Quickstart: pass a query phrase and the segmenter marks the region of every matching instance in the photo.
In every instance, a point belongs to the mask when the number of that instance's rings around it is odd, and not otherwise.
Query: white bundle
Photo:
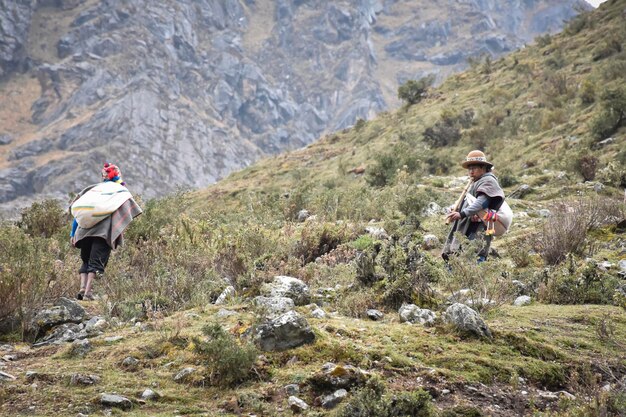
[[[501,236],[508,232],[512,222],[513,214],[511,209],[505,200],[497,212],[497,219],[494,226],[495,231],[494,236]],[[465,198],[467,206],[471,205],[477,198],[469,194],[466,194]],[[480,211],[479,210],[478,215],[483,222],[484,222],[483,218],[486,214],[486,210],[484,209]]]
[[[119,183],[108,181],[97,185],[86,192],[77,200],[73,203],[70,209],[71,213],[75,218],[81,228],[89,229],[97,224],[115,211],[132,196],[129,190]]]

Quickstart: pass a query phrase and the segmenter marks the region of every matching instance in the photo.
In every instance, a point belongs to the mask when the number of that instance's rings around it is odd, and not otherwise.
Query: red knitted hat
[[[121,171],[116,165],[105,162],[102,171],[102,176],[103,180],[116,181],[114,182],[121,181]]]

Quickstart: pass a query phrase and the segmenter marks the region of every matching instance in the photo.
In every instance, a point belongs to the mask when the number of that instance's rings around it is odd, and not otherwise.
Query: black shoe
[[[77,293],[76,298],[78,300],[83,300],[84,296],[84,290],[83,292],[82,290]]]

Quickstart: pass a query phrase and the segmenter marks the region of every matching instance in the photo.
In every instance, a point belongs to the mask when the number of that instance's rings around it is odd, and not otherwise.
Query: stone
[[[428,234],[423,237],[423,248],[427,250],[435,249],[436,248],[440,246],[440,243],[438,237],[432,234]]]
[[[85,310],[78,303],[63,297],[58,299],[53,307],[39,311],[33,319],[32,322],[32,327],[36,329],[36,340],[42,336],[49,330],[58,325],[68,323],[80,323],[85,315]]]
[[[298,384],[288,384],[283,388],[286,394],[291,395],[289,396],[294,395],[300,392],[300,389]]]
[[[103,318],[99,316],[94,316],[85,323],[85,330],[88,334],[93,335],[91,334],[96,334],[103,331],[109,327],[109,323]]]
[[[70,350],[70,355],[77,357],[84,357],[92,350],[92,346],[89,340],[83,339],[73,341]]]
[[[47,335],[40,339],[37,343],[33,344],[33,347],[38,347],[53,344],[60,344],[73,341],[82,338],[86,338],[87,334],[78,324],[72,323],[65,323],[56,327]]]
[[[433,311],[426,309],[422,309],[417,306],[413,304],[403,304],[400,308],[398,312],[400,316],[400,321],[403,322],[417,323],[421,324],[425,326],[432,326],[436,319],[436,315]]]
[[[139,360],[133,357],[129,356],[124,359],[121,364],[125,369],[130,370],[136,370],[141,362]]]
[[[6,134],[1,134],[0,137],[0,145],[6,145],[10,144],[13,140],[13,139],[10,135]]]
[[[255,330],[254,340],[261,350],[266,351],[282,351],[297,347],[306,344],[313,343],[315,339],[315,335],[304,317],[294,311],[290,311],[286,313],[268,321],[258,326]]]
[[[366,314],[371,320],[376,321],[381,320],[384,316],[384,314],[378,310],[374,309],[368,309],[366,312]]]
[[[456,303],[446,309],[444,316],[444,321],[449,324],[453,325],[459,331],[481,337],[488,338],[492,337],[490,330],[477,312],[464,304]]]
[[[229,300],[233,299],[235,295],[235,288],[232,286],[227,286],[220,295],[215,302],[215,305],[222,305],[226,303]]]
[[[345,389],[339,389],[333,393],[322,398],[321,402],[323,409],[333,409],[338,405],[346,398],[348,394]]]
[[[126,411],[132,409],[133,405],[131,401],[127,398],[119,395],[113,394],[103,393],[100,398],[100,402],[103,406],[108,407],[112,407],[121,409]]]
[[[297,397],[292,395],[288,399],[288,403],[291,410],[295,413],[299,413],[303,411],[306,411],[309,407],[307,403]]]
[[[16,377],[8,373],[1,371],[0,372],[0,381],[12,381],[17,379]]]
[[[87,386],[94,385],[100,382],[101,378],[99,376],[95,375],[73,374],[70,379],[70,384],[75,386],[78,385],[83,385]]]
[[[518,306],[523,306],[531,304],[531,297],[524,295],[517,297],[514,302],[513,305]]]
[[[300,222],[305,222],[311,215],[309,211],[304,209],[303,209],[299,211],[297,215],[297,221]]]
[[[294,301],[290,298],[284,297],[270,297],[258,296],[253,299],[253,304],[260,310],[261,314],[267,317],[275,317],[283,314],[294,309],[295,305]]]
[[[120,341],[124,339],[124,336],[108,336],[110,337],[106,337],[102,340],[106,343],[114,343]]]
[[[380,240],[386,240],[390,238],[384,228],[377,227],[373,226],[367,226],[365,229],[366,232],[375,239]]]
[[[532,188],[528,185],[527,184],[523,184],[515,190],[509,195],[508,194],[507,198],[520,199],[522,199],[527,195],[532,192]]]
[[[310,377],[309,377],[308,381],[315,389],[324,390],[328,390],[349,389],[353,387],[362,386],[369,379],[369,374],[361,369],[350,365],[338,365],[328,362],[322,366],[322,369]]]
[[[141,399],[148,401],[154,401],[158,400],[161,396],[160,394],[152,390],[152,389],[147,388],[142,392],[141,397]]]
[[[183,369],[174,376],[174,381],[179,382],[183,382],[188,379],[189,375],[190,375],[196,371],[196,369],[192,367],[188,367]]]
[[[317,308],[311,312],[311,317],[318,319],[322,319],[326,318],[326,314],[323,309],[319,308]]]
[[[237,313],[233,311],[225,309],[221,309],[217,312],[216,316],[219,318],[223,318],[235,315],[237,315]]]
[[[551,215],[551,211],[548,209],[541,209],[539,210],[538,210],[537,214],[541,217],[545,218],[549,218]]]
[[[311,298],[309,287],[302,281],[296,278],[287,276],[275,276],[273,282],[268,284],[264,284],[261,288],[261,295],[268,297],[285,297],[290,298],[294,301],[295,305],[305,305],[309,303]]]
[[[424,209],[422,213],[425,217],[431,217],[444,214],[442,207],[435,202],[430,202]]]

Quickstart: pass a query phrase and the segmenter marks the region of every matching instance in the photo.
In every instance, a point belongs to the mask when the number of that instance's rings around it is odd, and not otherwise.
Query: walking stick
[[[465,187],[458,199],[456,201],[454,205],[453,211],[459,211],[459,210],[468,191],[474,180],[470,179],[468,183]],[[446,221],[446,225],[450,223],[450,221],[447,217]]]

